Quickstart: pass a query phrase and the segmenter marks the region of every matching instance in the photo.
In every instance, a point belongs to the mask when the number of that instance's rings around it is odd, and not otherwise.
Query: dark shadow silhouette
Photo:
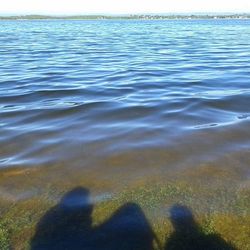
[[[89,250],[103,249],[116,250],[152,250],[155,236],[143,212],[139,206],[133,203],[127,203],[115,212],[111,218],[98,227],[93,227],[91,215],[92,215],[93,207],[90,201],[89,191],[84,188],[78,187],[67,193],[62,199],[59,204],[48,211],[37,225],[36,232],[31,242],[31,249],[34,250],[53,250],[57,249],[64,250],[76,250],[80,249]]]
[[[106,243],[105,245],[105,249],[120,250],[152,250],[154,240],[159,246],[159,242],[154,233],[142,210],[137,204],[133,203],[127,203],[117,210],[110,219],[105,222],[99,229],[103,234]]]
[[[31,241],[31,250],[127,250],[148,250],[159,249],[163,249],[160,244],[142,210],[136,203],[126,203],[115,212],[112,216],[99,226],[93,226],[92,219],[93,205],[91,204],[89,191],[85,188],[77,187],[66,194],[61,200],[59,204],[49,210],[38,223],[35,234]],[[164,249],[167,250],[233,250],[234,248],[225,242],[219,235],[213,234],[208,235],[204,234],[194,219],[192,213],[187,207],[180,205],[174,205],[170,211],[170,218],[175,231],[166,241]]]
[[[170,210],[170,219],[174,228],[174,232],[166,242],[164,250],[233,250],[234,247],[226,243],[220,236],[216,234],[212,234],[208,235],[204,234],[199,226],[195,221],[191,211],[185,206],[179,205],[174,205]]]
[[[82,249],[82,245],[84,244],[84,240],[89,238],[92,233],[92,221],[91,216],[93,208],[90,202],[89,192],[86,188],[77,187],[71,191],[66,194],[61,200],[59,204],[48,211],[37,225],[36,233],[32,240],[31,245],[31,249],[35,250],[40,249],[48,250],[53,249]]]

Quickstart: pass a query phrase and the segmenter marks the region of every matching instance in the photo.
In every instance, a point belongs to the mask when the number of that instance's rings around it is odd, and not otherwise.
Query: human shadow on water
[[[77,187],[66,194],[57,205],[49,210],[38,223],[35,234],[31,241],[31,250],[113,250],[144,250],[163,249],[152,229],[140,206],[134,203],[126,203],[121,207],[108,219],[100,225],[94,226],[92,220],[93,205],[90,200],[90,193],[87,188]],[[233,250],[234,248],[223,240],[219,235],[213,234],[207,235],[203,233],[199,226],[195,221],[191,211],[187,207],[180,205],[174,205],[170,210],[170,219],[173,225],[175,231],[165,242],[164,250]]]
[[[77,187],[69,192],[61,199],[60,203],[48,211],[40,221],[37,226],[35,234],[31,241],[31,250],[53,250],[58,249],[62,250],[66,249],[71,250],[89,250],[105,249],[114,250],[152,250],[154,241],[158,242],[142,210],[137,204],[131,203],[127,203],[120,208],[104,223],[96,227],[92,223],[92,217],[93,206],[90,201],[90,194],[87,188]]]
[[[236,249],[224,241],[219,235],[215,234],[206,235],[195,221],[191,211],[185,206],[176,204],[170,210],[170,219],[175,230],[173,233],[166,241],[164,250],[231,250]]]

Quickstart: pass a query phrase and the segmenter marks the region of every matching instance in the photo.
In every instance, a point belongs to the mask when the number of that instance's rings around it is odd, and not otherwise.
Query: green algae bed
[[[108,190],[106,183],[92,183],[89,179],[81,176],[73,181],[67,183],[55,182],[52,184],[44,185],[44,181],[41,179],[39,184],[44,186],[41,192],[37,192],[33,195],[29,193],[17,199],[11,196],[3,195],[5,189],[1,189],[1,198],[0,202],[1,206],[0,233],[0,249],[30,249],[30,242],[36,231],[37,224],[50,208],[57,205],[63,195],[76,187],[83,187],[88,189],[92,197],[101,197],[94,202],[93,211],[91,215],[93,223],[96,227],[101,224],[109,218],[124,204],[133,202],[141,208],[150,224],[160,243],[155,245],[155,249],[160,249],[171,236],[175,232],[169,216],[169,209],[176,204],[187,207],[191,212],[203,235],[216,235],[235,249],[250,249],[250,194],[249,183],[245,183],[239,187],[234,188],[232,176],[227,173],[215,171],[208,167],[204,167],[202,174],[206,173],[207,178],[222,180],[227,185],[212,185],[211,181],[205,182],[200,180],[199,176],[194,169],[189,179],[181,177],[166,181],[162,180],[146,180],[140,179],[127,187],[125,186],[115,193],[109,192],[103,194],[102,190]],[[24,189],[33,184],[33,181],[38,181],[39,172],[14,169],[15,170],[7,170],[1,174],[1,182],[6,189],[12,184],[18,189],[22,191],[21,184],[15,186],[15,183],[21,182]],[[186,244],[186,240],[181,240],[176,237],[176,249],[181,249]],[[42,188],[37,186],[39,191]]]

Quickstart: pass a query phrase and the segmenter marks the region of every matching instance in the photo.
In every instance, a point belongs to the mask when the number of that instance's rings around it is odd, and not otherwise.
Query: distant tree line
[[[183,15],[179,14],[167,15],[156,15],[142,14],[140,15],[124,15],[118,16],[112,15],[114,16],[102,15],[84,15],[64,16],[60,16],[38,15],[27,15],[5,16],[0,16],[0,20],[51,20],[57,19],[62,20],[89,20],[110,19],[250,19],[250,14],[217,14],[219,15],[211,14],[195,14]]]

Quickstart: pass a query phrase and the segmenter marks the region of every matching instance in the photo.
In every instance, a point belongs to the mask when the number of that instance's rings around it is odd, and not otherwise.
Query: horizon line
[[[95,16],[99,15],[104,16],[124,16],[143,15],[152,15],[156,16],[173,15],[249,15],[250,13],[250,12],[212,12],[206,11],[208,12],[169,12],[157,13],[151,12],[153,13],[148,12],[128,13],[40,13],[36,12],[26,13],[1,13],[0,11],[0,16],[7,16],[5,17],[12,16],[52,16],[50,17],[56,16],[60,17],[73,16]]]

